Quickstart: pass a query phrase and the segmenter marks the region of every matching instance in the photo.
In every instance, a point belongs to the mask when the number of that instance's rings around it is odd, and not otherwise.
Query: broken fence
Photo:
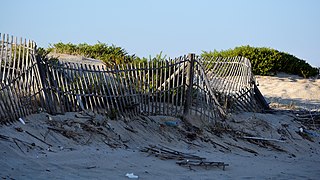
[[[168,115],[172,116],[193,115],[199,116],[210,121],[223,118],[227,111],[261,111],[269,107],[255,84],[249,59],[240,57],[228,58],[214,58],[206,60],[191,54],[177,58],[164,61],[153,61],[145,63],[116,65],[112,67],[101,65],[93,65],[82,63],[77,63],[54,61],[46,61],[36,56],[36,44],[32,41],[14,38],[3,34],[0,43],[1,47],[0,62],[1,66],[0,71],[0,113],[1,123],[10,123],[35,112],[43,110],[53,114],[77,111],[91,111],[109,116],[111,118],[118,118],[131,117],[142,114],[149,115]]]

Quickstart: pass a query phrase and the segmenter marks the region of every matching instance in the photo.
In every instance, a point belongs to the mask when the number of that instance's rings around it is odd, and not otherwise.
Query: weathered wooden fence
[[[254,75],[252,73],[251,65],[250,61],[246,58],[242,57],[235,57],[225,58],[218,57],[208,60],[202,60],[205,73],[210,82],[210,86],[216,91],[216,95],[219,99],[219,103],[224,106],[226,110],[233,111],[259,111],[270,108],[268,105],[255,83]]]
[[[37,111],[38,107],[44,106],[44,102],[42,88],[37,64],[35,56],[36,44],[32,41],[20,38],[19,40],[11,36],[3,34],[0,34],[1,39],[0,42],[0,123],[9,123],[36,111]]]
[[[127,64],[117,65],[111,68],[106,67],[102,65],[91,65],[74,63],[54,62],[46,62],[47,66],[41,69],[46,71],[44,87],[49,87],[44,90],[48,100],[50,99],[51,111],[59,113],[70,111],[90,110],[97,113],[106,114],[111,117],[128,117],[135,116],[142,113],[148,115],[182,115],[187,113],[200,115],[210,119],[214,119],[220,117],[223,111],[217,101],[214,102],[215,96],[204,79],[204,74],[195,76],[190,74],[191,64],[190,58],[186,56],[165,61],[143,63],[139,64]],[[197,80],[190,83],[191,78]],[[188,106],[188,98],[191,100]],[[191,94],[187,95],[189,90]]]
[[[183,115],[196,115],[209,121],[220,119],[225,115],[226,111],[260,111],[268,107],[255,84],[249,59],[239,57],[223,59],[224,58],[203,59],[192,54],[174,59],[169,59],[165,61],[153,61],[145,63],[116,65],[112,67],[107,67],[103,65],[95,65],[56,61],[46,61],[35,55],[36,46],[34,42],[24,40],[19,43],[12,37],[3,35],[1,42],[1,65],[0,72],[1,78],[0,101],[0,114],[2,123],[9,123],[36,111],[41,108],[53,114],[77,111],[91,111],[95,113],[105,114],[111,118],[117,118],[132,117],[140,114],[151,115],[170,115],[174,116]]]

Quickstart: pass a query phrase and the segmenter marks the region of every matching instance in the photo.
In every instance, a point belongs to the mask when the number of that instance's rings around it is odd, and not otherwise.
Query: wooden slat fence
[[[246,58],[242,57],[233,57],[229,58],[215,57],[209,60],[202,60],[203,64],[203,68],[208,79],[209,79],[211,88],[213,89],[219,99],[219,103],[224,106],[226,110],[231,111],[252,111],[259,112],[269,108],[267,103],[259,90],[256,85],[254,77],[252,73],[250,61]]]
[[[0,59],[0,123],[10,123],[37,111],[41,108],[52,114],[79,111],[89,111],[106,115],[112,118],[130,118],[141,114],[150,115],[161,115],[180,116],[195,115],[210,121],[222,119],[227,111],[260,111],[269,107],[254,82],[254,77],[251,71],[251,65],[249,60],[241,57],[204,59],[193,54],[163,61],[154,61],[137,64],[125,64],[108,67],[102,64],[92,64],[45,60],[36,55],[36,46],[34,42],[15,38],[0,34],[1,38],[0,45],[1,50]]]
[[[152,115],[171,115],[175,116],[184,114],[187,87],[186,86],[187,67],[190,60],[186,57],[180,57],[175,59],[171,59],[167,61],[151,62],[139,64],[116,65],[112,69],[102,65],[85,65],[76,63],[50,62],[47,70],[45,86],[49,87],[48,98],[52,99],[54,110],[58,113],[73,111],[89,110],[98,113],[105,114],[113,118],[120,117],[131,117],[139,114]],[[201,115],[210,119],[218,118],[221,114],[214,111],[219,105],[211,100],[214,95],[208,91],[207,83],[200,81],[202,74],[193,85],[193,96],[198,97],[193,102],[190,113]]]
[[[43,106],[44,101],[42,91],[42,85],[41,85],[39,73],[35,56],[36,44],[32,41],[20,38],[18,41],[18,39],[8,35],[0,33],[0,106],[0,123],[9,123],[37,111],[39,107]]]

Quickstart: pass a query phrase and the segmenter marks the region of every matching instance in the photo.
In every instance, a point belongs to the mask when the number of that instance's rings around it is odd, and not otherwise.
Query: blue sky
[[[37,42],[38,46],[45,47],[58,42],[85,43],[94,44],[98,41],[123,47],[130,54],[135,54],[141,57],[153,56],[162,52],[170,57],[175,57],[192,52],[199,54],[203,51],[222,50],[233,48],[237,46],[246,45],[261,47],[269,47],[292,54],[307,61],[314,66],[320,66],[320,1],[316,0],[193,0],[95,0],[86,1],[77,0],[0,0],[1,9],[0,32],[31,39]]]

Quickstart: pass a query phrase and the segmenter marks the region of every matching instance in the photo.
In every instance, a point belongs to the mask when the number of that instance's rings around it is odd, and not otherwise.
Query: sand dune
[[[291,107],[312,109],[315,110],[320,110],[320,79],[312,79],[314,78],[306,79],[302,78],[298,76],[280,73],[276,76],[272,77],[273,76],[256,76],[256,79],[259,85],[260,90],[267,100],[274,107],[286,105],[291,105]]]
[[[0,178],[6,179],[129,179],[125,174],[132,173],[140,179],[241,179],[319,179],[320,147],[319,126],[311,125],[298,118],[304,117],[306,111],[299,110],[299,108],[311,108],[314,112],[319,109],[319,80],[303,79],[293,76],[281,75],[277,77],[257,77],[262,92],[274,108],[280,108],[281,110],[265,114],[257,113],[244,113],[230,114],[226,121],[219,122],[212,126],[200,118],[190,116],[185,120],[165,116],[141,117],[124,121],[114,120],[98,115],[91,117],[83,113],[67,113],[63,115],[51,116],[44,112],[25,117],[25,126],[19,122],[9,126],[0,127]],[[214,167],[184,167],[176,164],[177,159],[160,158],[140,150],[150,145],[159,145],[182,152],[203,157],[208,161],[221,162],[229,164],[225,169]],[[177,122],[177,125],[170,125],[165,122]]]

